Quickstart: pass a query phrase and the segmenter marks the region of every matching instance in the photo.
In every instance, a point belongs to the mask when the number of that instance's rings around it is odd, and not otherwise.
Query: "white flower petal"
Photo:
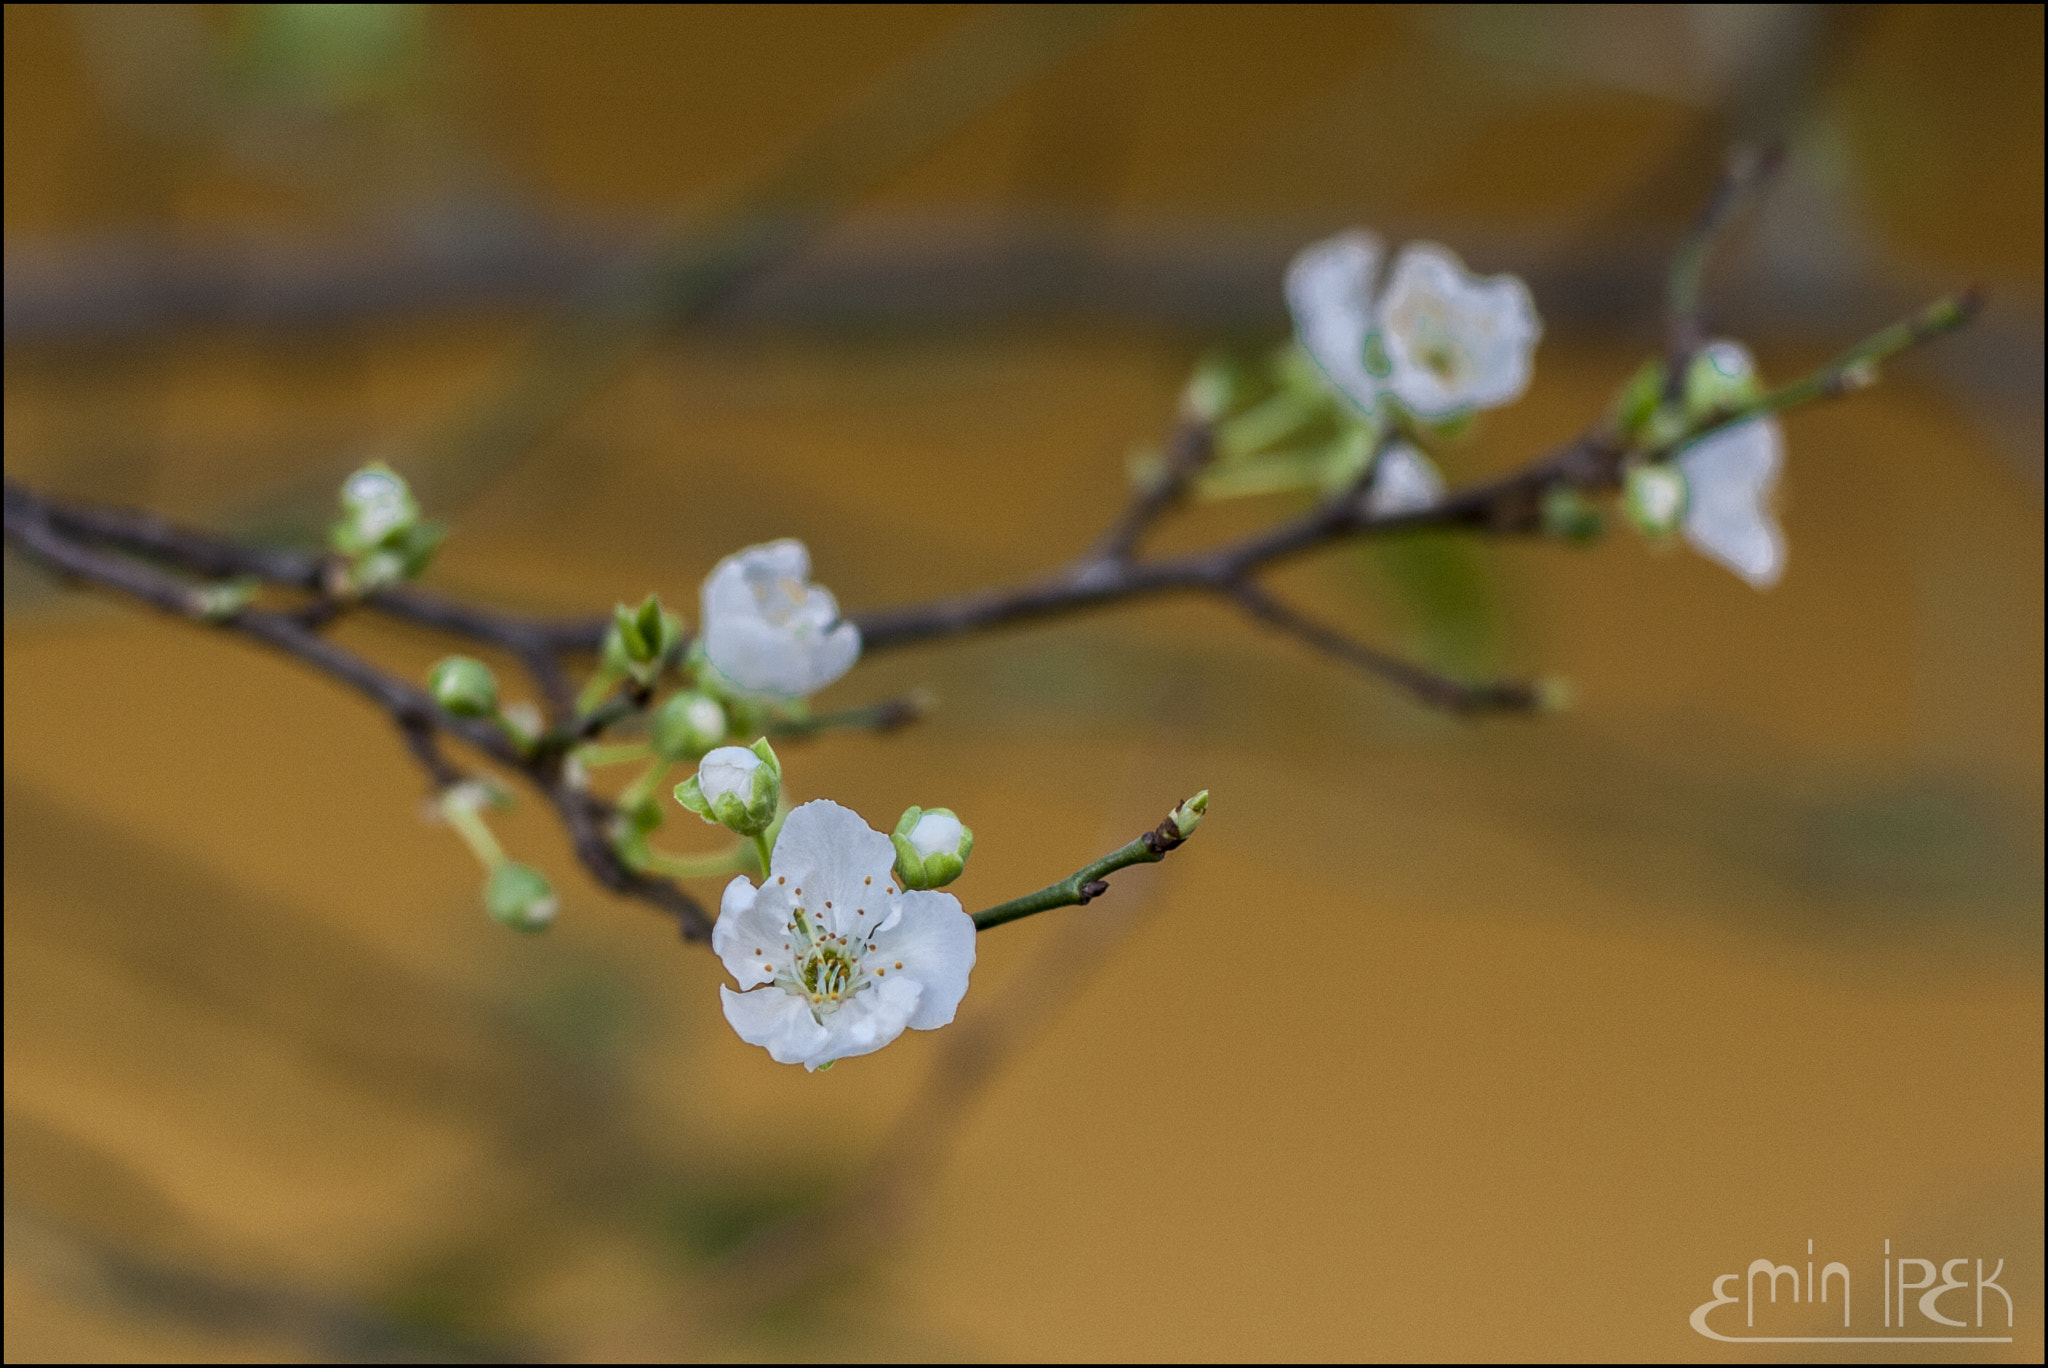
[[[908,978],[890,977],[855,995],[825,1020],[826,1037],[802,1061],[808,1070],[836,1060],[872,1053],[895,1040],[918,1011],[921,992],[920,985]]]
[[[919,855],[925,857],[940,853],[957,853],[964,830],[963,825],[955,815],[939,812],[929,812],[921,815],[907,836],[907,840]]]
[[[800,541],[786,540],[747,548],[724,559],[706,579],[702,591],[704,653],[712,665],[738,692],[789,697],[814,693],[849,670],[861,651],[858,628],[840,621],[837,603],[829,591],[808,583],[809,554]]]
[[[755,772],[765,763],[757,754],[745,748],[728,746],[712,750],[700,761],[697,774],[700,792],[709,803],[729,794],[737,795],[742,803],[751,802]]]
[[[1526,285],[1510,273],[1482,279],[1469,273],[1454,253],[1433,243],[1413,243],[1401,249],[1379,303],[1377,320],[1393,371],[1387,385],[1410,411],[1426,417],[1448,417],[1464,410],[1499,407],[1521,397],[1529,382],[1541,326]]]
[[[1690,445],[1676,459],[1687,481],[1690,496],[1683,524],[1684,537],[1697,551],[1725,566],[1760,590],[1772,587],[1783,575],[1787,544],[1769,503],[1783,464],[1783,434],[1775,418],[1761,418],[1730,427]]]
[[[781,948],[785,941],[780,910],[763,903],[756,888],[742,875],[729,882],[722,897],[720,914],[713,928],[712,942],[714,951],[743,990],[772,981],[791,956]]]
[[[1365,504],[1367,513],[1373,517],[1392,517],[1429,508],[1441,500],[1445,492],[1445,482],[1431,461],[1420,451],[1407,442],[1397,442],[1385,449],[1378,458]]]
[[[772,986],[743,993],[719,986],[725,1016],[744,1042],[766,1048],[775,1062],[789,1064],[806,1062],[831,1039],[828,1031],[816,1021],[805,999]]]
[[[1363,411],[1371,411],[1382,385],[1366,371],[1364,357],[1366,339],[1372,327],[1371,292],[1381,253],[1379,240],[1367,232],[1352,230],[1306,246],[1294,258],[1287,271],[1285,292],[1301,346],[1338,391]]]
[[[871,829],[856,813],[828,800],[813,800],[794,809],[786,819],[771,857],[771,877],[777,889],[804,890],[798,902],[805,907],[814,927],[850,936],[864,933],[885,915],[889,906],[887,888],[893,880],[894,848],[890,838]]]
[[[894,982],[899,976],[916,980],[924,991],[909,1025],[925,1031],[949,1024],[965,992],[976,957],[976,934],[973,921],[953,895],[934,891],[914,891],[903,894],[899,902],[900,920],[869,938],[876,949],[867,956],[867,964],[886,973],[886,981]]]

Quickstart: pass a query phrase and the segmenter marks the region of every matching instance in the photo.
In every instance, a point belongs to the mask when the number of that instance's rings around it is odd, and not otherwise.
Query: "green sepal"
[[[693,775],[675,786],[673,796],[678,803],[707,822],[719,825],[719,819],[712,811],[709,803],[704,797],[697,777]]]
[[[945,808],[927,809],[914,806],[907,808],[890,835],[896,854],[894,869],[901,886],[907,890],[941,888],[959,877],[972,850],[974,839],[972,831],[963,824],[961,838],[955,850],[921,854],[910,839],[910,834],[924,816],[934,813],[957,819],[957,814]]]
[[[1611,410],[1613,423],[1620,434],[1631,443],[1641,434],[1662,403],[1666,382],[1666,369],[1662,361],[1652,358],[1642,365],[1616,396]]]
[[[1683,400],[1686,416],[1696,424],[1745,408],[1761,396],[1762,390],[1753,370],[1746,364],[1738,371],[1726,370],[1716,363],[1717,348],[1709,346],[1696,353],[1686,371]]]

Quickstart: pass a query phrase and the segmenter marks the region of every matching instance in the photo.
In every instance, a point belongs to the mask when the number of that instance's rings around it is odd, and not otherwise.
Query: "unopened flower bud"
[[[481,662],[465,656],[451,656],[437,663],[429,674],[429,689],[436,702],[446,711],[459,717],[487,717],[496,713],[498,704],[497,686],[492,672]]]
[[[722,825],[741,835],[752,837],[763,833],[775,819],[780,796],[781,776],[780,764],[764,737],[749,748],[727,746],[710,751],[700,763],[697,775],[675,787],[674,796],[680,804],[710,823]]]
[[[611,657],[614,638],[625,671],[647,682],[682,638],[681,618],[664,610],[657,595],[650,594],[635,608],[617,604],[606,644],[607,662]]]
[[[1185,800],[1172,811],[1169,819],[1177,835],[1184,840],[1191,836],[1203,820],[1209,803],[1209,791],[1205,789]]]
[[[670,696],[654,714],[650,727],[650,741],[656,753],[666,760],[675,761],[703,756],[723,743],[728,733],[726,712],[717,700],[700,691],[684,690]]]
[[[923,809],[913,806],[906,810],[890,836],[896,851],[895,872],[904,889],[928,889],[941,887],[958,878],[973,847],[973,835],[948,808]]]
[[[1630,522],[1646,536],[1658,538],[1668,537],[1677,530],[1684,515],[1689,497],[1684,474],[1672,464],[1639,464],[1630,467],[1625,476],[1623,509]]]
[[[559,908],[558,900],[547,878],[538,870],[520,863],[505,861],[497,866],[490,876],[484,895],[486,908],[493,919],[513,929],[530,932],[543,929],[552,922]]]
[[[405,481],[387,466],[377,461],[354,472],[342,484],[339,499],[342,513],[329,532],[334,550],[355,558],[388,543],[417,523],[420,511]]]
[[[1544,494],[1541,513],[1543,527],[1548,534],[1570,542],[1585,543],[1597,539],[1604,529],[1600,514],[1577,489],[1565,484],[1554,484]]]
[[[1736,342],[1723,340],[1709,343],[1695,354],[1686,372],[1683,397],[1686,414],[1694,422],[1740,410],[1753,402],[1761,393],[1752,359],[1746,349]]]

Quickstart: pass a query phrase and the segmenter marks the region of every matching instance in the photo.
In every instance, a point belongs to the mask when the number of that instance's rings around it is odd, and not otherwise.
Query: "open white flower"
[[[1427,242],[1406,245],[1395,258],[1385,287],[1375,299],[1374,283],[1382,252],[1377,238],[1354,229],[1310,245],[1298,252],[1287,272],[1286,293],[1300,345],[1341,395],[1367,414],[1389,393],[1420,418],[1440,419],[1511,403],[1527,389],[1542,328],[1526,286],[1515,276],[1474,277],[1449,250]]]
[[[1527,287],[1510,273],[1482,279],[1469,273],[1455,254],[1435,244],[1417,243],[1405,246],[1396,258],[1376,313],[1390,370],[1386,386],[1410,411],[1423,417],[1444,418],[1469,410],[1499,407],[1518,399],[1528,386],[1541,326]]]
[[[1783,433],[1775,418],[1765,417],[1743,422],[1703,438],[1682,450],[1675,460],[1684,475],[1689,496],[1682,525],[1683,536],[1697,551],[1732,570],[1759,590],[1770,588],[1783,576],[1787,546],[1770,502],[1784,461]]]
[[[1396,442],[1384,450],[1377,459],[1365,503],[1366,512],[1373,518],[1389,518],[1430,508],[1443,498],[1445,487],[1442,477],[1427,456],[1407,442]]]
[[[841,620],[835,599],[828,590],[808,583],[809,554],[801,542],[788,539],[747,548],[723,559],[706,579],[702,591],[703,640],[706,657],[719,674],[741,693],[790,698],[812,694],[846,673],[860,655],[861,639],[857,626]]]
[[[1372,411],[1384,385],[1365,368],[1365,347],[1373,327],[1372,290],[1382,251],[1378,238],[1361,230],[1351,230],[1304,247],[1290,263],[1285,280],[1285,293],[1302,348],[1338,391],[1364,413]]]
[[[766,1047],[774,1060],[812,1068],[880,1049],[907,1029],[932,1029],[949,1024],[966,989],[976,953],[974,923],[950,893],[898,890],[891,870],[896,853],[890,838],[871,829],[855,812],[820,799],[792,810],[777,839],[767,874],[758,888],[743,876],[727,885],[713,936],[713,947],[742,990],[720,989],[726,1018],[745,1042]]]

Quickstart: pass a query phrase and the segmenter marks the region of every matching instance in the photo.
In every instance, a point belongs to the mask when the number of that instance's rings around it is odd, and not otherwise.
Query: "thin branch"
[[[1539,696],[1535,686],[1518,680],[1468,685],[1372,648],[1338,630],[1303,615],[1255,584],[1243,581],[1232,588],[1231,597],[1251,617],[1344,662],[1360,668],[1412,694],[1421,702],[1463,715],[1493,712],[1528,713],[1538,708]]]
[[[1089,562],[1120,562],[1128,560],[1142,535],[1165,513],[1183,499],[1193,479],[1213,456],[1213,426],[1199,417],[1183,415],[1170,439],[1162,470],[1155,483],[1139,491],[1114,525],[1106,532],[1085,560]]]
[[[1706,341],[1701,305],[1702,283],[1706,263],[1737,209],[1773,176],[1783,160],[1783,147],[1774,144],[1763,149],[1739,147],[1731,151],[1716,188],[1673,257],[1667,284],[1666,329],[1666,397],[1673,400],[1683,393],[1684,377],[1693,356]]]
[[[1138,863],[1157,863],[1188,840],[1207,808],[1207,790],[1181,803],[1152,830],[1146,832],[1124,846],[1055,883],[1033,893],[972,914],[977,931],[984,931],[1029,916],[1062,907],[1084,905],[1108,891],[1108,876]]]

